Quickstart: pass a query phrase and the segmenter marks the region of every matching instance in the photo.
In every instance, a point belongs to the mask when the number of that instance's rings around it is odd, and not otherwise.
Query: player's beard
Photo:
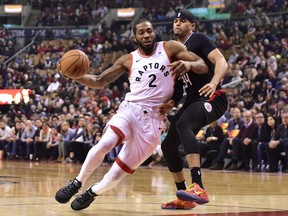
[[[155,37],[152,42],[150,46],[148,47],[143,45],[143,43],[139,43],[138,45],[142,51],[146,54],[150,54],[154,51],[156,42],[156,37]]]

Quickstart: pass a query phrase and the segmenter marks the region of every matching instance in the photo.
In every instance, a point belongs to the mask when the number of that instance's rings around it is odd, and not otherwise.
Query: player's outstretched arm
[[[196,55],[196,54],[191,52],[186,49],[184,45],[179,42],[175,41],[167,41],[166,44],[168,54],[174,60],[179,60],[170,64],[171,69],[172,71],[172,75],[180,76],[191,70],[196,73],[200,74],[204,74],[208,72],[208,68],[203,59]]]
[[[104,71],[99,75],[97,75],[87,74],[80,78],[74,80],[77,82],[88,87],[93,88],[99,89],[103,88],[108,84],[114,81],[118,78],[123,74],[129,70],[130,62],[130,56],[131,55],[127,54],[118,59],[113,65]]]

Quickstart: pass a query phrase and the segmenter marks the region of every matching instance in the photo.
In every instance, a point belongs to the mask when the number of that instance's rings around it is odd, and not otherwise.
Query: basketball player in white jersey
[[[116,146],[124,142],[124,145],[119,154],[116,160],[109,171],[100,182],[89,187],[87,191],[77,197],[71,204],[71,208],[75,210],[80,210],[86,208],[92,203],[96,196],[100,195],[107,190],[116,186],[125,175],[131,174],[152,154],[156,147],[160,142],[161,130],[163,122],[163,116],[156,108],[170,99],[174,90],[174,81],[173,74],[181,74],[186,72],[192,70],[200,74],[207,73],[207,66],[201,58],[190,52],[186,51],[185,47],[180,43],[175,41],[157,42],[152,25],[148,20],[140,20],[133,26],[134,37],[134,41],[138,44],[139,48],[129,54],[124,55],[117,60],[114,65],[106,70],[98,76],[86,74],[81,78],[74,80],[79,83],[92,88],[101,88],[114,81],[124,73],[128,71],[131,92],[127,93],[125,99],[121,104],[117,112],[108,123],[101,139],[89,152],[83,164],[80,172],[76,178],[66,186],[60,189],[56,194],[55,199],[61,203],[65,203],[69,201],[72,196],[76,194],[85,183],[87,179],[101,163],[108,152]],[[185,61],[185,67],[179,67],[177,60]]]

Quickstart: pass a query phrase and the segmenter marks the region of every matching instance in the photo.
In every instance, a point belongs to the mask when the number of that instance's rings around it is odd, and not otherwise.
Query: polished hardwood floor
[[[0,215],[7,216],[70,216],[74,215],[89,216],[99,215],[132,216],[145,215],[162,216],[167,215],[176,216],[191,215],[195,216],[200,215],[207,215],[212,216],[223,215],[232,216],[236,215],[243,216],[251,215],[264,216],[281,216],[288,215],[288,174],[280,173],[260,173],[217,171],[211,171],[203,168],[203,179],[211,201],[205,205],[200,205],[191,210],[162,210],[160,207],[161,203],[173,200],[175,197],[175,186],[166,167],[158,167],[150,169],[143,167],[139,168],[134,174],[128,176],[115,188],[98,197],[89,208],[76,212],[71,209],[69,203],[65,204],[60,204],[55,201],[54,196],[56,191],[77,175],[80,169],[81,165],[77,164],[55,163],[41,163],[21,161],[10,161],[0,160]],[[100,180],[109,168],[109,165],[101,165],[89,179],[85,189],[91,184]],[[187,179],[189,179],[188,170],[186,171]]]

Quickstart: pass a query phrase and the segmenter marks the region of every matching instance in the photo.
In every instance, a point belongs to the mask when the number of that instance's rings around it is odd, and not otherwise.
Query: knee
[[[104,152],[108,153],[115,147],[115,143],[111,141],[106,140],[106,141],[101,143],[101,148]],[[100,144],[99,142],[98,144]]]
[[[166,139],[162,142],[161,147],[161,149],[163,153],[165,156],[173,154],[173,153],[178,151],[178,146],[171,142],[167,139]]]
[[[165,153],[169,151],[169,145],[166,144],[168,143],[164,140],[161,145],[161,149],[163,153]]]

